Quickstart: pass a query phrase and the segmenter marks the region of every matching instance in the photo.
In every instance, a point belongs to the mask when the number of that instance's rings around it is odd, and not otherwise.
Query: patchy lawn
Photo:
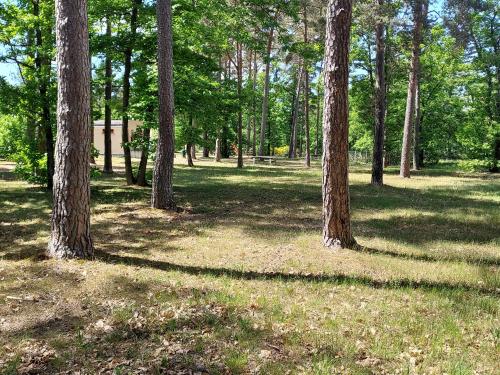
[[[331,251],[321,246],[321,172],[317,164],[308,171],[299,163],[279,162],[277,166],[249,166],[239,172],[232,162],[216,163],[195,160],[196,168],[176,165],[175,190],[182,213],[172,214],[149,209],[150,188],[126,187],[122,176],[96,178],[92,183],[92,231],[96,249],[95,261],[56,261],[43,258],[49,235],[50,195],[37,187],[13,179],[9,163],[0,162],[0,373],[10,374],[97,373],[184,374],[199,373],[224,374],[252,373],[271,374],[299,373],[314,374],[492,374],[498,371],[500,350],[499,298],[500,228],[500,178],[489,175],[459,175],[449,166],[422,171],[405,181],[389,170],[384,188],[371,188],[369,169],[354,166],[350,174],[353,232],[365,251]]]

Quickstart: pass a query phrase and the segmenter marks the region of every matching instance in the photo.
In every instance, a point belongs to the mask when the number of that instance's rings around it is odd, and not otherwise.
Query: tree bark
[[[237,168],[243,168],[243,137],[242,133],[243,119],[243,111],[242,92],[243,70],[243,66],[242,47],[241,43],[237,42],[237,93],[239,104],[238,113],[237,136],[238,145],[237,156]]]
[[[414,137],[413,141],[414,145],[413,150],[413,170],[417,171],[421,169],[421,150],[420,145],[421,121],[420,123],[421,118],[420,107],[420,85],[418,81],[415,96],[415,116]]]
[[[104,165],[103,172],[109,174],[113,173],[112,158],[112,139],[111,135],[112,127],[111,129],[112,115],[111,110],[112,88],[112,66],[111,53],[106,50],[105,67],[105,100],[104,143]],[[106,20],[106,36],[110,39],[112,35],[111,22],[109,15]]]
[[[303,68],[303,64],[300,62],[299,64],[300,66],[297,78],[296,89],[294,96],[294,100],[292,112],[292,120],[290,140],[289,151],[289,158],[291,159],[297,157],[297,136],[298,124],[297,126],[300,100],[300,95],[302,84]]]
[[[141,152],[141,156],[137,174],[136,184],[139,186],[147,186],[146,173],[149,154],[150,136],[150,127],[145,127],[142,132],[143,142],[143,146]]]
[[[357,245],[351,233],[348,170],[348,132],[349,128],[348,115],[349,48],[352,11],[352,0],[330,0],[328,3],[324,79],[325,85],[324,111],[323,172],[323,242],[325,246],[333,248],[350,248]]]
[[[251,144],[251,115],[249,110],[248,112],[247,122],[246,133],[246,155],[250,154]],[[247,86],[251,81],[252,83],[252,60],[253,54],[250,50],[247,52],[248,56],[248,75]]]
[[[215,161],[217,162],[221,162],[221,141],[220,137],[218,137],[216,138],[215,153]]]
[[[306,167],[310,167],[311,163],[311,158],[310,151],[311,147],[310,142],[310,135],[309,112],[309,74],[307,64],[308,64],[307,60],[304,60],[304,72],[305,76],[304,91],[304,120],[305,124],[304,128],[305,136],[305,163]],[[307,8],[307,4],[305,1],[304,6],[304,21],[303,19],[304,27],[304,44],[307,45],[308,43],[308,29]]]
[[[138,169],[136,182],[138,186],[147,186],[146,174],[149,155],[150,145],[150,136],[151,130],[148,124],[144,124],[142,132],[142,139],[143,137],[141,155],[139,166]],[[146,119],[145,123],[149,123],[154,121],[154,107],[151,102],[146,109]]]
[[[384,156],[385,108],[386,99],[385,74],[385,44],[384,35],[385,27],[383,22],[379,21],[376,26],[376,58],[375,81],[375,113],[374,136],[373,156],[372,167],[372,176],[371,181],[372,185],[379,186],[383,185]],[[378,0],[379,6],[383,6],[385,0]]]
[[[420,64],[420,52],[421,34],[423,19],[423,11],[422,0],[415,0],[414,11],[414,25],[412,47],[412,55],[409,78],[407,98],[403,137],[400,171],[400,177],[405,178],[410,178],[410,160],[412,137],[413,123],[414,125],[415,106],[416,88],[417,88]]]
[[[42,31],[39,18],[40,16],[39,0],[33,0],[33,15],[37,18],[36,22],[37,22],[35,34],[36,45],[37,47],[35,58],[35,65],[38,76],[38,89],[42,106],[41,121],[41,126],[45,133],[44,135],[45,141],[45,149],[47,156],[47,189],[51,191],[53,186],[54,164],[54,141],[51,120],[50,101],[48,95],[48,79],[47,75],[50,75],[50,62],[46,55],[41,52],[43,49],[43,40]]]
[[[203,139],[204,143],[203,148],[203,156],[204,158],[208,158],[209,156],[209,149],[207,145],[208,143],[208,132],[205,130],[203,133]]]
[[[142,1],[143,0],[133,0],[133,4],[130,22],[130,39],[126,42],[128,43],[125,49],[124,56],[123,94],[122,109],[123,110],[122,121],[122,146],[124,151],[125,169],[127,184],[134,184],[135,180],[133,174],[131,156],[131,151],[128,145],[129,139],[129,130],[128,126],[129,118],[128,114],[130,101],[130,80],[132,65],[132,55],[135,41],[138,19],[138,9]]]
[[[321,107],[321,97],[320,93],[321,89],[321,76],[323,68],[323,61],[321,64],[317,85],[317,105],[316,122],[315,153],[315,157],[318,157],[319,153],[320,135],[320,126],[321,112],[322,114]]]
[[[262,114],[260,134],[260,138],[259,151],[258,155],[263,156],[266,152],[266,135],[268,124],[269,101],[270,81],[270,75],[271,53],[274,35],[274,27],[271,27],[268,37],[266,53],[265,64],[264,92],[262,107]]]
[[[152,196],[152,207],[159,209],[175,210],[176,206],[174,198],[173,183],[174,141],[174,98],[173,75],[173,52],[172,29],[172,13],[171,0],[157,0],[158,60],[159,111],[159,119],[158,140],[155,164],[154,168]]]
[[[87,0],[56,0],[56,28],[58,95],[57,110],[57,134],[55,168],[53,194],[53,207],[51,223],[51,236],[48,247],[49,256],[59,258],[93,258],[93,245],[90,233],[90,123],[90,80],[87,5]]]
[[[194,167],[193,158],[192,159],[193,144],[191,143],[187,143],[186,147],[186,151],[188,166],[190,167]]]
[[[252,102],[253,116],[252,120],[253,124],[252,129],[253,127],[252,142],[252,155],[256,157],[256,137],[257,129],[256,131],[257,122],[257,118],[256,99],[255,95],[256,91],[257,79],[257,75],[258,71],[257,66],[257,52],[255,51],[254,55],[253,68],[254,72],[253,77],[253,81]]]

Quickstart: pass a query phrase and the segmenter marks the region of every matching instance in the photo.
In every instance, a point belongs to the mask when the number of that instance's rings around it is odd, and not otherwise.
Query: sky
[[[0,75],[6,78],[10,83],[15,83],[19,81],[19,75],[18,70],[16,64],[10,63],[0,62]],[[429,10],[440,11],[443,5],[444,0],[431,0],[431,6]],[[2,55],[4,51],[4,47],[0,46],[0,55]]]

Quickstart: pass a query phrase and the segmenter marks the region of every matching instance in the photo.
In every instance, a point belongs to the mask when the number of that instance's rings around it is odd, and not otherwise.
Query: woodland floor
[[[0,162],[0,373],[52,374],[56,373],[173,374],[207,373],[214,374],[299,374],[498,374],[500,353],[500,178],[486,174],[463,175],[455,172],[450,164],[418,172],[409,180],[402,181],[393,169],[388,171],[385,188],[371,188],[369,168],[361,166],[350,168],[353,233],[365,251],[345,250],[334,252],[321,246],[321,172],[318,164],[308,171],[299,163],[279,162],[277,166],[249,165],[239,172],[232,162],[195,161],[197,167],[175,166],[175,192],[183,213],[173,214],[149,210],[150,188],[126,187],[122,176],[98,177],[92,181],[92,231],[96,249],[95,261],[56,261],[43,258],[49,234],[50,193],[14,179],[9,162]],[[178,156],[177,163],[186,163]]]

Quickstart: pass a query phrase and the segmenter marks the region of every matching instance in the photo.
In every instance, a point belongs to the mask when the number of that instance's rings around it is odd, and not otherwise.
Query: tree
[[[403,133],[403,138],[401,156],[400,176],[404,178],[410,178],[410,163],[412,139],[412,133],[414,124],[416,97],[419,76],[420,64],[420,48],[424,11],[424,4],[426,0],[415,0],[413,11],[414,25],[412,43],[412,53],[409,77],[406,109]]]
[[[125,42],[126,44],[124,52],[124,68],[123,81],[122,130],[122,146],[124,151],[125,169],[127,184],[134,184],[136,181],[133,174],[131,158],[131,152],[129,144],[129,130],[128,126],[129,118],[130,94],[130,79],[132,67],[132,55],[136,39],[138,23],[138,14],[139,8],[142,4],[142,0],[132,0],[132,9],[130,17],[130,34]]]
[[[57,133],[51,231],[51,236],[48,248],[49,256],[60,258],[91,258],[93,254],[93,245],[90,233],[90,172],[89,168],[90,154],[90,80],[87,5],[87,0],[56,0],[56,21],[58,94],[57,113]]]
[[[112,114],[111,110],[112,88],[112,83],[113,77],[111,52],[106,50],[105,65],[105,114],[104,137],[104,163],[103,172],[108,174],[113,173],[112,160],[112,139],[111,135],[112,129],[111,130]],[[111,40],[112,33],[110,16],[108,16],[106,20],[106,37]]]
[[[325,246],[333,248],[352,248],[356,243],[351,233],[349,188],[348,177],[348,140],[349,116],[348,105],[349,49],[352,10],[352,0],[329,0],[327,14],[327,29],[325,47],[325,59],[324,76],[325,88],[323,128],[324,137],[323,166],[323,242]]]
[[[173,70],[172,15],[171,0],[157,0],[158,54],[159,123],[157,148],[153,178],[152,203],[152,208],[172,210],[176,209],[173,188],[174,137],[174,103]]]
[[[262,108],[261,126],[260,135],[260,139],[259,150],[258,155],[261,156],[265,155],[266,151],[265,145],[266,135],[268,128],[269,102],[270,80],[270,75],[271,55],[272,47],[274,36],[274,24],[270,29],[268,35],[267,45],[265,59],[264,93],[263,97]]]
[[[304,128],[305,134],[305,164],[308,168],[311,165],[310,160],[310,147],[311,149],[310,140],[310,135],[309,112],[309,80],[308,61],[304,58],[304,63],[305,67],[304,72],[305,83],[304,88],[304,120],[305,124]],[[308,41],[308,30],[307,7],[307,1],[304,1],[303,8],[304,39],[304,43],[307,47]]]
[[[385,30],[385,26],[380,16],[375,26],[376,52],[375,87],[375,113],[374,136],[372,171],[372,177],[371,181],[372,185],[383,186],[384,152],[384,145],[386,98],[385,75],[385,42],[384,38]],[[378,0],[379,7],[383,6],[385,0]]]

